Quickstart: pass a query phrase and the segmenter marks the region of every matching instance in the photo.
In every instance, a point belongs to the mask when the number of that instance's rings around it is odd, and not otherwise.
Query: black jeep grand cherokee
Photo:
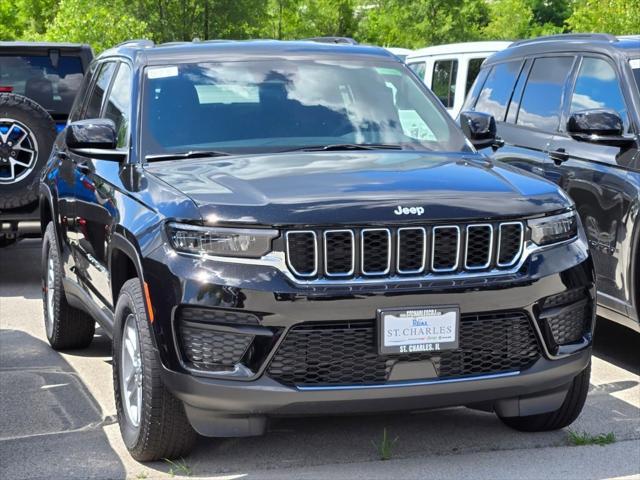
[[[90,344],[96,320],[113,339],[114,386],[119,420],[126,446],[139,461],[186,454],[197,433],[210,436],[261,435],[271,416],[369,412],[460,405],[494,411],[508,426],[529,431],[556,429],[570,424],[583,408],[588,386],[594,311],[593,268],[585,237],[570,199],[551,183],[481,156],[473,149],[495,141],[495,124],[489,116],[465,125],[468,141],[430,91],[396,58],[379,48],[298,42],[252,41],[154,45],[149,42],[130,42],[104,53],[95,61],[67,127],[58,137],[40,188],[44,223],[43,292],[47,335],[53,348],[77,348]]]

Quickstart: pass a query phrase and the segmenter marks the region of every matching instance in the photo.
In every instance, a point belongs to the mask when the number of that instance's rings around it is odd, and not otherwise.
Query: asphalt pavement
[[[567,430],[542,433],[520,433],[507,428],[492,414],[457,408],[388,415],[352,416],[278,420],[272,424],[267,436],[235,439],[201,439],[192,455],[174,465],[164,462],[141,464],[131,459],[120,438],[113,401],[110,340],[98,329],[92,345],[86,350],[57,353],[49,347],[44,333],[40,287],[40,242],[31,240],[0,250],[0,479],[133,479],[189,476],[222,479],[314,479],[319,478],[404,479],[433,478],[492,479],[569,479],[640,478],[640,335],[610,322],[598,320],[590,391],[584,412],[569,429],[592,435],[614,433],[616,442],[605,446],[570,446]],[[381,461],[376,448],[386,430],[392,443],[390,460]]]

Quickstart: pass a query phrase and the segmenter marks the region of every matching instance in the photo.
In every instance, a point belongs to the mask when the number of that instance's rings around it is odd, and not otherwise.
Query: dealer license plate
[[[381,354],[406,354],[428,352],[436,352],[446,350],[457,349],[459,342],[459,308],[450,306],[435,306],[406,309],[378,310],[379,350]]]

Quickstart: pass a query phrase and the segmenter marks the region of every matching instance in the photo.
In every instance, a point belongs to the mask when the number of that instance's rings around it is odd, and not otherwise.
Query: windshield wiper
[[[381,149],[398,150],[402,150],[403,146],[395,144],[352,144],[347,143],[343,144],[339,144],[317,145],[305,146],[283,151],[283,152],[304,151],[329,151],[352,150],[376,150]]]
[[[211,150],[212,151],[202,150],[192,150],[192,151],[177,153],[149,154],[145,158],[147,162],[170,160],[195,158],[218,157],[223,156],[227,156],[231,155],[230,153],[221,151],[217,151]]]

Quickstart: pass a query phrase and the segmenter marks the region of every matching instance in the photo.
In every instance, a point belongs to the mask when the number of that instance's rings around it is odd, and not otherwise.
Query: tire
[[[118,421],[125,445],[134,459],[141,462],[184,457],[191,451],[197,437],[186,416],[183,404],[166,389],[160,377],[162,367],[154,349],[141,286],[139,279],[135,278],[126,281],[120,292],[116,306],[113,345],[113,381]],[[137,384],[137,389],[133,385],[135,399],[136,407],[130,407],[126,404],[127,388],[127,378],[131,379],[129,385]],[[137,345],[137,351],[129,350],[126,345]]]
[[[40,105],[26,97],[14,94],[0,94],[0,133],[6,137],[0,136],[0,209],[9,209],[24,206],[37,201],[38,193],[40,174],[49,157],[56,134],[55,122],[49,114]],[[33,153],[15,148],[17,140],[21,140],[19,146],[29,149]],[[21,165],[15,164],[11,167],[12,161],[21,161]],[[12,144],[10,148],[8,141]]]
[[[517,417],[499,417],[508,426],[519,431],[532,432],[536,432],[556,430],[566,427],[575,421],[583,409],[586,400],[589,384],[591,363],[578,375],[574,379],[562,405],[558,410],[546,413],[536,415]]]
[[[42,255],[42,283],[44,319],[46,336],[51,346],[57,350],[86,348],[91,344],[95,331],[95,322],[88,314],[69,305],[63,289],[62,276],[62,267],[54,229],[54,225],[51,221],[47,226],[43,240]]]

